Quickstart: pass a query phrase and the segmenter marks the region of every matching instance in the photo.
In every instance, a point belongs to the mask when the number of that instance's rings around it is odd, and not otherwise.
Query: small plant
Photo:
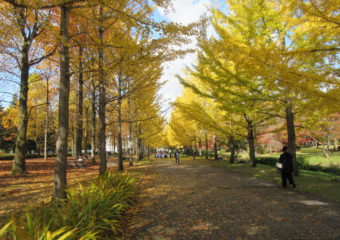
[[[29,240],[52,240],[75,239],[79,240],[98,239],[116,239],[121,232],[120,222],[123,218],[124,213],[134,202],[135,190],[134,185],[135,179],[125,175],[116,175],[108,173],[103,176],[91,181],[88,186],[79,185],[79,188],[68,191],[68,201],[54,202],[28,209],[24,215],[20,216],[13,216],[11,221],[0,229],[0,236],[6,236],[6,239]]]

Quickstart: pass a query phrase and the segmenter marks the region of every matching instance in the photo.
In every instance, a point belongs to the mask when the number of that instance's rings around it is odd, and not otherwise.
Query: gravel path
[[[285,190],[276,185],[257,179],[229,172],[225,169],[217,168],[205,165],[203,161],[196,162],[192,161],[186,161],[177,166],[174,161],[164,160],[155,160],[148,168],[147,174],[143,180],[140,198],[136,206],[131,213],[131,219],[132,223],[124,237],[126,239],[150,239],[158,240],[163,239],[190,240],[209,239],[213,240],[270,239],[340,239],[340,204],[322,199],[290,189]]]

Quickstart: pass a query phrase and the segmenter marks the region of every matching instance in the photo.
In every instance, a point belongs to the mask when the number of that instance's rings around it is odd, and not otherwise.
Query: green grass
[[[340,177],[329,173],[301,170],[300,172],[300,176],[296,177],[295,178],[299,191],[308,192],[320,196],[333,200],[340,201]],[[208,163],[214,166],[224,168],[229,171],[239,173],[258,178],[263,179],[276,184],[280,186],[281,182],[280,174],[275,167],[270,166],[261,164],[257,164],[257,168],[252,168],[247,164],[230,164],[226,161],[216,161]]]
[[[302,157],[305,161],[311,165],[319,165],[325,167],[336,167],[340,168],[340,152],[331,153],[329,158],[325,158],[323,154],[321,153],[305,153],[297,152],[297,158],[298,158]],[[264,157],[272,157],[279,158],[280,154],[281,153],[274,153],[272,154],[267,154],[259,155],[257,156]]]
[[[340,152],[336,152],[330,153],[330,157],[329,158],[325,158],[323,154],[324,153],[308,153],[300,152],[301,151],[297,152],[297,158],[303,158],[305,162],[311,165],[319,165],[323,167],[335,167],[340,168]],[[256,154],[257,157],[271,157],[276,158],[278,159],[281,153],[273,153],[271,154]],[[239,154],[238,159],[239,160],[246,160],[250,157],[249,156],[247,152],[244,151]],[[221,156],[225,159],[229,159],[231,153],[223,151],[220,151],[219,154]]]
[[[325,158],[322,154],[318,154],[300,153],[299,156],[303,156],[311,165],[319,165],[327,167],[334,167],[332,166],[340,167],[340,155],[339,153],[335,153],[331,154],[329,158]]]

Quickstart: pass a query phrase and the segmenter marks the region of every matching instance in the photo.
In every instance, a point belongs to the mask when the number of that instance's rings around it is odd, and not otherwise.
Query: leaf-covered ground
[[[180,166],[175,165],[174,160],[156,160],[149,165],[140,185],[140,196],[137,204],[130,213],[129,217],[131,222],[125,233],[125,239],[165,239],[187,240],[210,239],[214,240],[237,239],[335,239],[340,239],[340,204],[291,189],[285,190],[277,185],[251,177],[230,172],[226,169],[209,166],[202,161],[182,161]]]
[[[12,165],[12,161],[0,161],[0,217],[4,216],[13,211],[25,209],[24,208],[40,202],[46,202],[50,201],[53,191],[53,178],[55,163],[55,158],[46,160],[42,159],[31,159],[26,161],[28,174],[22,175],[13,175],[10,173]],[[75,168],[69,167],[67,171],[68,181],[68,186],[73,186],[80,182],[86,181],[98,175],[98,164],[90,165],[84,168]],[[73,159],[69,159],[69,163],[73,163]]]

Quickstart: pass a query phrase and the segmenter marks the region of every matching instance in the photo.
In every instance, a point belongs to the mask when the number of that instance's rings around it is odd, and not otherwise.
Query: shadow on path
[[[142,184],[141,195],[136,206],[131,212],[131,226],[126,230],[125,239],[167,239],[190,240],[209,239],[213,240],[250,239],[340,239],[340,204],[324,200],[294,191],[282,189],[278,186],[261,180],[228,172],[224,169],[216,168],[205,165],[201,162],[186,161],[178,166],[168,160],[155,160],[149,167],[148,174]]]

